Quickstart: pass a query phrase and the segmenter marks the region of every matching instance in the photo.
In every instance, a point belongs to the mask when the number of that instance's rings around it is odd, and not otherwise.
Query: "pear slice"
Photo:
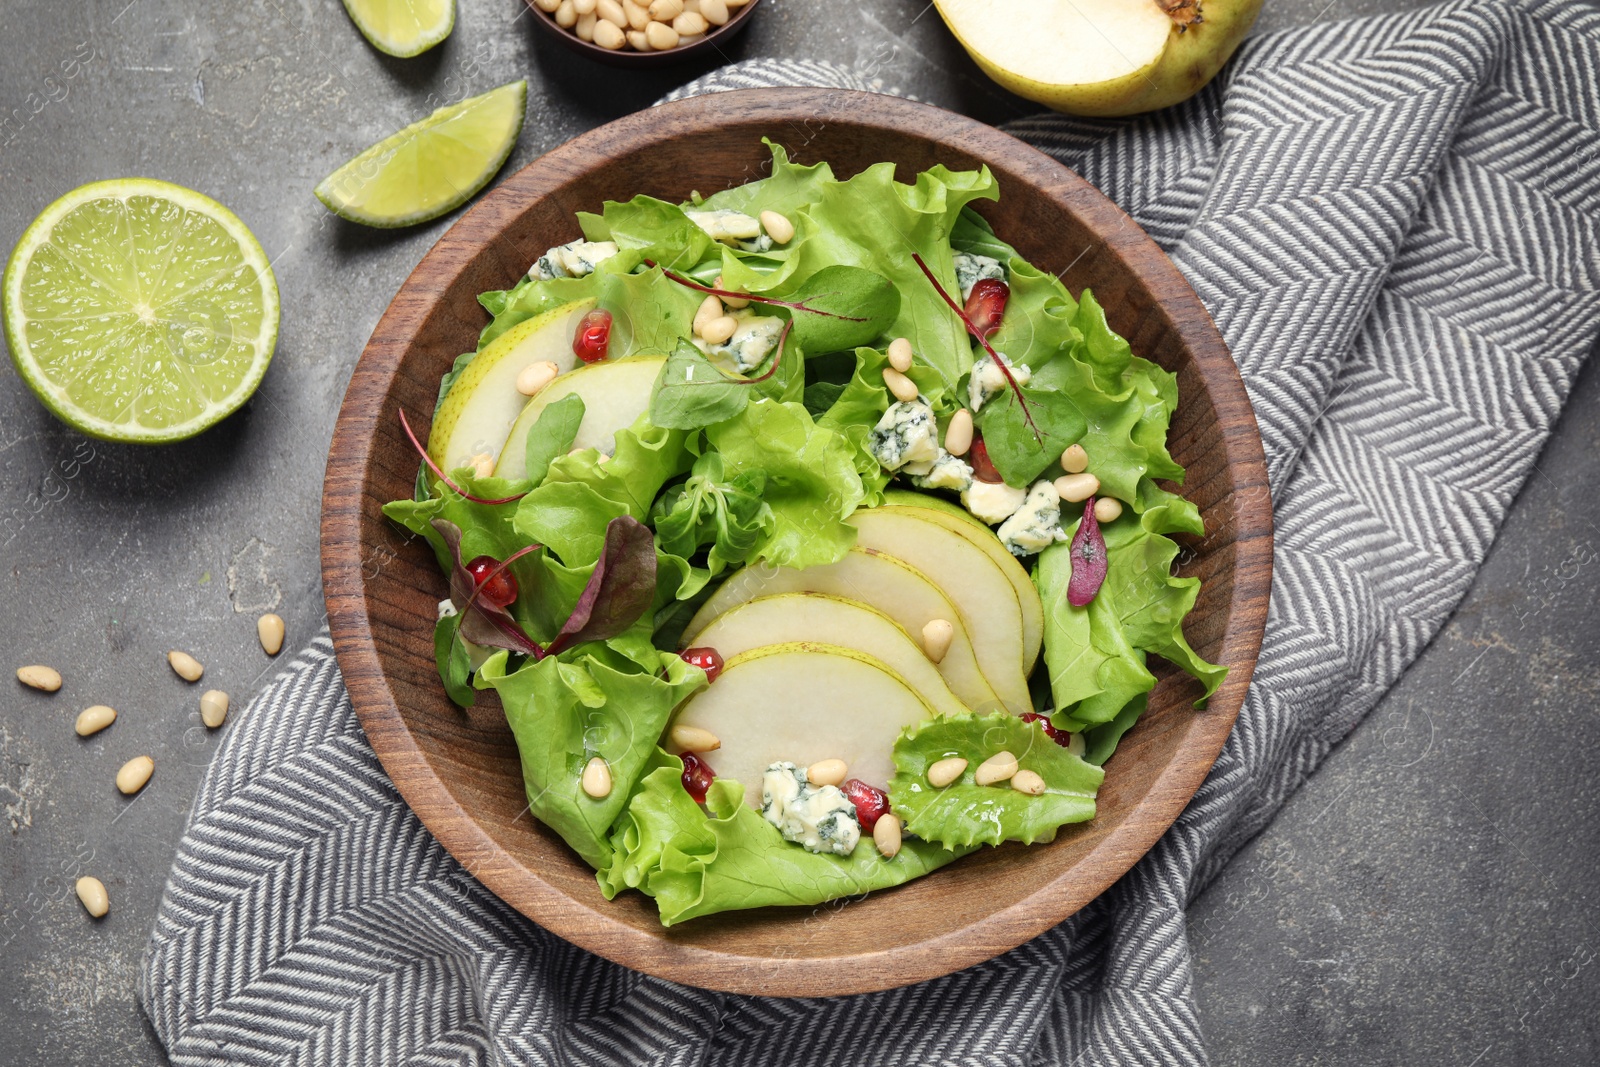
[[[754,597],[797,592],[817,592],[860,601],[884,613],[919,641],[925,624],[937,618],[952,622],[953,639],[937,669],[957,697],[970,708],[984,714],[1004,707],[980,669],[959,612],[931,578],[899,559],[865,548],[852,548],[839,562],[802,569],[749,566],[733,574],[702,606],[685,629],[682,642],[697,644],[697,635],[719,615]]]
[[[883,510],[916,509],[920,517],[937,522],[963,537],[986,554],[1005,576],[1015,592],[1022,615],[1023,669],[1025,675],[1031,674],[1040,652],[1044,627],[1042,603],[1036,586],[1028,572],[1002,544],[988,526],[957,505],[938,497],[904,490],[886,490]]]
[[[727,660],[756,647],[810,641],[824,641],[857,650],[880,661],[912,687],[937,714],[964,714],[969,709],[958,699],[917,642],[891,618],[862,602],[819,593],[803,592],[758,597],[735,606],[711,621],[694,639],[697,645],[713,647]]]
[[[536,362],[554,361],[564,374],[577,363],[571,343],[578,322],[595,304],[591,298],[559,306],[512,327],[489,344],[463,370],[441,403],[430,432],[428,451],[431,458],[445,471],[469,465],[473,456],[483,453],[498,457],[514,422],[529,400],[516,389],[516,379],[523,369]]]
[[[708,730],[720,740],[719,748],[702,756],[719,777],[735,779],[745,788],[746,801],[760,806],[762,775],[771,763],[786,760],[803,767],[825,759],[844,759],[850,776],[885,789],[893,773],[892,748],[902,729],[934,714],[911,687],[883,663],[860,651],[822,643],[800,642],[757,647],[729,659],[717,680],[684,703],[672,721]]]
[[[1055,109],[1081,115],[1120,116],[1158,109],[1188,98],[1211,80],[1240,44],[1260,10],[1262,0],[1033,0],[1025,4],[1012,0],[934,0],[950,29],[986,74],[1011,91]]]
[[[658,356],[638,356],[584,365],[559,377],[528,401],[512,427],[494,470],[495,477],[518,479],[526,477],[526,443],[528,435],[540,415],[549,405],[569,395],[577,394],[584,400],[585,412],[573,443],[575,449],[595,448],[607,455],[615,454],[615,432],[629,427],[648,409],[655,381],[666,358]]]
[[[971,640],[980,669],[1007,707],[1019,713],[1032,709],[1024,663],[1026,656],[1020,605],[1015,590],[990,556],[959,534],[938,523],[927,510],[876,508],[858,510],[848,521],[858,529],[857,544],[904,560],[935,581],[957,609]]]

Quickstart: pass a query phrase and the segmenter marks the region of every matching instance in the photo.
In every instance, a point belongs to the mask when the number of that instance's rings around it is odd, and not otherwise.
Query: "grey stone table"
[[[164,1063],[133,995],[137,965],[192,793],[220,738],[199,724],[196,693],[164,665],[168,648],[188,648],[207,663],[206,683],[244,698],[274,668],[253,637],[259,611],[283,614],[293,647],[321,623],[316,522],[325,450],[346,378],[388,298],[449,221],[393,234],[364,230],[327,217],[310,190],[349,155],[440,104],[527,74],[533,93],[514,168],[590,126],[639,108],[705,67],[629,76],[594,68],[537,35],[519,0],[464,1],[453,38],[422,58],[401,62],[373,53],[331,0],[231,0],[203,6],[170,0],[5,0],[0,9],[0,248],[9,248],[33,216],[60,193],[90,179],[149,174],[214,194],[252,226],[275,263],[284,305],[276,362],[254,401],[218,428],[185,445],[150,450],[92,443],[63,428],[28,395],[5,360],[0,379],[0,544],[9,573],[0,628],[5,670],[30,661],[60,665],[67,683],[53,698],[7,684],[0,705],[0,1064]],[[1594,607],[1600,588],[1600,381],[1591,367],[1467,602],[1417,667],[1194,907],[1199,999],[1216,1064],[1579,1064],[1600,1060],[1600,932],[1594,904],[1600,769],[1600,647]],[[771,0],[728,56],[786,55],[870,64],[886,86],[999,123],[1033,108],[991,86],[950,40],[924,0],[865,0],[851,5]],[[1262,29],[1376,11],[1372,0],[1269,0]],[[130,802],[112,787],[116,767],[139,752],[155,756],[152,784]],[[114,903],[106,920],[90,922],[71,893],[80,872],[102,877]],[[113,729],[84,741],[70,727],[79,708],[102,701],[123,712]]]

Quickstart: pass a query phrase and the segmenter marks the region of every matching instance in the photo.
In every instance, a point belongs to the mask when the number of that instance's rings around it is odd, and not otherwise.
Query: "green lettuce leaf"
[[[606,202],[600,215],[578,212],[578,220],[588,241],[614,241],[620,249],[635,253],[634,263],[647,259],[673,269],[688,269],[701,262],[712,250],[713,240],[688,218],[681,207],[644,195],[639,195],[626,202]]]
[[[887,352],[867,347],[856,348],[854,370],[850,379],[840,390],[836,398],[816,420],[818,425],[839,432],[855,446],[854,461],[865,491],[863,506],[875,506],[882,501],[882,492],[892,476],[865,447],[871,432],[892,401],[881,374],[888,365]],[[957,406],[948,387],[939,372],[928,366],[914,364],[908,374],[943,422]]]
[[[1053,840],[1060,826],[1094,818],[1096,797],[1104,772],[1050,740],[1039,726],[1004,711],[985,716],[966,715],[937,717],[906,729],[894,746],[895,773],[889,784],[890,807],[906,821],[905,831],[927,841],[955,849],[1014,840],[1028,844]],[[1005,783],[980,787],[975,781],[975,771],[986,758],[1007,750],[1018,758],[1019,767],[1037,772],[1046,783],[1046,792],[1036,796],[1024,794]],[[926,780],[931,764],[954,755],[969,760],[962,777],[940,790]]]
[[[542,483],[552,461],[570,451],[586,410],[585,402],[579,394],[572,393],[547,406],[539,415],[530,429],[525,442],[525,467],[529,481],[534,485]]]
[[[707,564],[711,575],[720,574],[725,568],[744,565],[769,531],[774,519],[772,510],[762,497],[767,478],[764,470],[747,470],[732,478],[727,477],[722,453],[708,452],[697,459],[686,482],[668,489],[655,504],[652,514],[658,545],[662,551],[686,559],[709,545]]]

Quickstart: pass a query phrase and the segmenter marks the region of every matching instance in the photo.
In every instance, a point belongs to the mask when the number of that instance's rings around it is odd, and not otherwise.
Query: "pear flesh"
[[[544,410],[559,400],[574,394],[582,398],[586,407],[572,446],[576,449],[595,448],[607,456],[615,453],[615,433],[631,426],[649,407],[654,384],[666,357],[638,356],[581,366],[555,379],[528,402],[512,427],[494,470],[495,476],[514,480],[526,477],[526,444],[528,435]]]

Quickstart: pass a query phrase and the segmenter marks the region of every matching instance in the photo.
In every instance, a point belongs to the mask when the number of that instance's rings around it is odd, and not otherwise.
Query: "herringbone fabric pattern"
[[[1220,79],[1187,106],[1133,121],[1083,121],[1049,114],[1011,127],[1103,188],[1157,238],[1196,287],[1232,347],[1257,409],[1277,504],[1277,564],[1266,643],[1240,722],[1210,777],[1176,825],[1124,880],[1069,923],[990,963],[931,983],[875,996],[786,1002],[712,994],[634,975],[554,939],[491,897],[428,836],[384,777],[353,716],[324,635],[239,717],[201,788],[145,961],[142,1000],[174,1063],[347,1064],[1054,1064],[1203,1064],[1186,935],[1184,908],[1414,660],[1463,595],[1550,429],[1600,324],[1600,10],[1565,0],[1463,0],[1422,11],[1255,38]],[[853,74],[815,63],[761,62],[724,70],[684,92],[800,82],[866,88]]]

